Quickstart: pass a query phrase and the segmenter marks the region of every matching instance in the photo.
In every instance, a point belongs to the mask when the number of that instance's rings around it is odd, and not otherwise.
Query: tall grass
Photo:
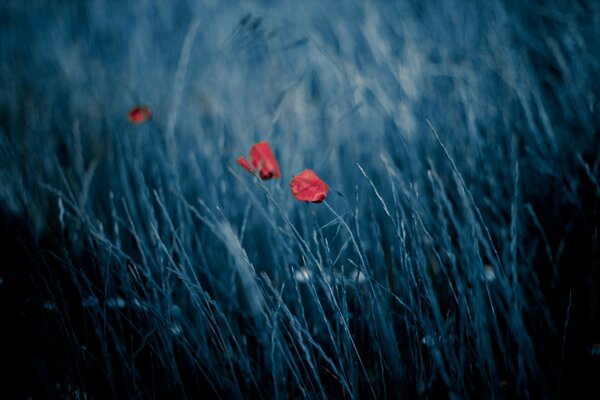
[[[486,2],[258,2],[64,2],[63,6],[12,1],[2,3],[0,59],[0,203],[4,213],[25,226],[31,238],[33,281],[39,286],[62,346],[56,350],[63,370],[47,374],[61,384],[45,392],[83,398],[114,397],[192,397],[256,398],[551,397],[591,387],[590,357],[582,356],[600,332],[583,327],[597,323],[597,242],[600,157],[598,151],[599,8],[595,3],[539,4],[497,0]],[[262,182],[236,166],[235,159],[260,139],[269,141],[281,166],[283,179]],[[293,174],[306,167],[313,169],[332,187],[325,204],[305,204],[294,201],[287,186]],[[154,119],[140,126],[128,124],[126,112],[136,104],[150,104]]]

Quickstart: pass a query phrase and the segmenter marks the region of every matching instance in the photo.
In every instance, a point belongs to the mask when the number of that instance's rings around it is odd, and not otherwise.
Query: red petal
[[[269,144],[266,142],[260,142],[253,145],[249,152],[250,154],[248,160],[241,157],[237,160],[239,165],[251,172],[257,171],[260,178],[264,180],[272,178],[280,178],[280,172],[278,164],[273,154]]]
[[[152,114],[150,108],[146,106],[135,106],[128,114],[128,118],[130,122],[136,124],[140,124],[150,119]]]
[[[325,198],[329,189],[327,184],[323,181],[310,169],[306,169],[294,177],[290,183],[290,188],[293,195],[297,200],[316,203],[321,203]]]
[[[244,157],[240,157],[237,159],[237,163],[241,166],[248,171],[252,173],[253,169]]]
[[[259,169],[259,175],[261,179],[280,178],[280,172],[278,164],[273,154],[269,144],[266,142],[260,142],[253,145],[249,153],[251,162],[255,170]]]

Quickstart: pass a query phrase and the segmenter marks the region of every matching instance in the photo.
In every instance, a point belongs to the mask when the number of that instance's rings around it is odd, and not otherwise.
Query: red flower
[[[253,173],[257,171],[260,178],[264,180],[272,178],[278,178],[281,176],[278,164],[268,143],[263,141],[255,144],[251,147],[248,160],[243,157],[238,158],[237,163],[250,172]]]
[[[290,188],[293,195],[297,200],[316,203],[321,203],[325,198],[329,189],[327,184],[323,181],[310,169],[306,169],[294,177],[290,183]]]
[[[150,119],[152,115],[150,108],[146,106],[135,106],[128,114],[128,118],[130,122],[136,124],[140,124]]]

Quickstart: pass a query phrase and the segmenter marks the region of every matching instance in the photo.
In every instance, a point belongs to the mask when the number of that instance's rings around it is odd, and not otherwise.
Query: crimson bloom
[[[325,198],[329,189],[328,185],[317,176],[313,170],[306,169],[294,177],[293,178],[290,183],[290,188],[293,195],[297,200],[316,203],[321,203]]]
[[[272,152],[270,145],[266,142],[259,142],[253,145],[250,150],[248,160],[243,157],[238,158],[237,163],[250,172],[253,173],[257,171],[260,178],[264,180],[274,178],[278,178],[281,176],[278,164]]]
[[[152,115],[151,109],[147,106],[136,106],[130,110],[128,114],[128,118],[131,123],[136,124],[140,124],[150,119]]]

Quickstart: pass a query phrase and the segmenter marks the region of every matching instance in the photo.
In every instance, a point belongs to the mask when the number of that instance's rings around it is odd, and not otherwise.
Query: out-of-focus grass
[[[594,2],[569,4],[525,4],[517,2],[367,2],[321,3],[118,2],[102,1],[50,3],[9,1],[0,4],[0,204],[7,219],[20,221],[33,282],[41,288],[49,334],[64,344],[55,351],[59,370],[30,385],[10,385],[22,395],[37,390],[73,396],[191,396],[202,392],[229,398],[295,398],[498,397],[553,397],[592,388],[592,372],[599,362],[586,350],[600,339],[597,327],[598,247],[598,65],[600,8]],[[234,160],[258,140],[269,140],[281,166],[283,179],[261,182],[237,167]],[[291,175],[306,167],[314,169],[332,188],[325,204],[311,205],[294,201],[287,186]],[[128,124],[126,112],[136,104],[149,104],[154,118],[141,126]],[[12,284],[5,278],[0,291]]]

